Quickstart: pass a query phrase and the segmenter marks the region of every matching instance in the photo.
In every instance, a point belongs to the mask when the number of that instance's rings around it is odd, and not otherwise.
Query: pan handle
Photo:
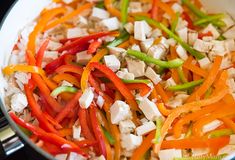
[[[8,156],[22,148],[24,145],[20,140],[18,136],[15,133],[10,127],[5,117],[3,115],[0,119],[0,159],[4,159]]]

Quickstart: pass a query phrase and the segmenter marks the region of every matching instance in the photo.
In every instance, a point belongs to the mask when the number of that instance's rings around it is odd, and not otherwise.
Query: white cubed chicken
[[[55,159],[58,160],[66,160],[67,158],[67,154],[57,154],[56,156],[55,154]]]
[[[177,45],[176,50],[177,55],[182,59],[185,61],[188,59],[187,51],[180,45]]]
[[[195,42],[198,38],[198,32],[190,29],[188,29],[188,36],[187,40],[188,38],[188,43],[193,46]]]
[[[61,86],[67,86],[72,87],[74,85],[69,82],[65,80],[63,80],[60,85]]]
[[[144,124],[148,122],[148,119],[147,118],[144,118],[140,119],[140,121],[143,125]]]
[[[235,92],[235,80],[232,78],[231,78],[227,80],[226,83],[229,88],[229,89],[231,93]]]
[[[175,158],[181,158],[182,156],[181,150],[179,149],[166,149],[164,150],[160,150],[158,154],[159,158],[159,160],[173,160]]]
[[[88,25],[88,20],[83,16],[79,15],[75,22],[73,23],[76,25],[80,27],[87,27]]]
[[[235,43],[234,39],[228,39],[224,41],[226,49],[230,52],[235,51]]]
[[[65,3],[68,4],[73,2],[73,0],[61,0]]]
[[[122,56],[122,57],[126,54],[126,50],[122,48],[117,47],[113,47],[109,46],[108,47],[110,54],[114,55],[118,57]]]
[[[166,49],[170,49],[169,48],[168,40],[164,37],[161,37],[159,44],[162,44]]]
[[[171,16],[169,14],[165,13],[163,14],[163,18],[164,18],[170,21],[171,20]]]
[[[146,36],[150,34],[151,34],[151,32],[152,28],[144,21],[135,21],[134,24],[134,38],[137,40],[142,41],[146,40]]]
[[[180,30],[184,28],[187,28],[188,24],[188,22],[180,17],[179,16],[178,22],[176,27],[176,31]]]
[[[28,103],[27,99],[25,94],[21,93],[15,93],[11,98],[11,109],[16,112],[19,113],[20,113],[27,107]]]
[[[215,120],[203,126],[202,130],[204,134],[205,133],[215,129],[224,123],[218,120]]]
[[[166,104],[168,106],[172,108],[176,108],[180,106],[182,106],[183,102],[183,100],[182,99],[178,99],[172,98],[174,99],[170,99]]]
[[[94,7],[93,6],[92,12],[90,17],[92,20],[96,20],[97,21],[109,18],[110,15],[109,12],[108,12],[105,10],[100,8]]]
[[[149,48],[151,47],[154,41],[154,39],[152,38],[148,38],[150,39],[146,39],[146,40],[141,42],[140,44],[141,48],[142,51],[147,53]]]
[[[14,76],[16,79],[17,80],[23,84],[28,84],[29,79],[31,78],[31,74],[22,72],[16,72],[14,75]]]
[[[128,12],[132,13],[143,12],[142,7],[142,6],[141,2],[131,2],[129,3]]]
[[[140,136],[144,135],[150,132],[151,132],[151,131],[156,129],[156,125],[151,121],[147,122],[142,125],[137,127],[136,130],[137,135]]]
[[[79,103],[81,108],[85,108],[85,109],[89,107],[91,104],[93,100],[94,96],[94,95],[93,91],[91,87],[87,88],[79,99]]]
[[[85,160],[88,158],[86,158],[81,155],[74,152],[70,152],[68,157],[67,160]]]
[[[144,97],[146,98],[142,98],[142,100],[140,102],[139,107],[144,114],[147,119],[153,121],[158,117],[162,115],[161,114],[158,109],[155,103],[151,101],[148,98]]]
[[[95,158],[95,160],[106,160],[106,159],[103,155],[99,155],[101,156]]]
[[[182,40],[187,43],[188,41],[188,29],[189,28],[186,27],[182,28],[178,30],[176,30],[177,33]]]
[[[119,129],[122,135],[123,134],[127,134],[133,132],[136,127],[134,123],[130,120],[123,120],[125,121],[121,121],[119,124]]]
[[[227,30],[227,31],[223,33],[223,36],[227,39],[235,39],[235,25],[233,26]]]
[[[228,51],[225,45],[225,42],[223,41],[214,40],[210,42],[213,44],[212,50],[211,48],[210,54],[214,56],[216,55],[220,56],[224,56],[227,52],[228,54]]]
[[[111,118],[112,125],[113,124],[118,124],[120,121],[125,120],[131,118],[131,114],[129,105],[122,101],[118,100],[114,102],[110,108]]]
[[[120,26],[120,22],[118,21],[117,17],[111,17],[113,18],[103,19],[103,20],[99,22],[99,26],[100,26],[102,30],[107,31],[113,31],[118,30]]]
[[[175,46],[177,42],[172,38],[168,38],[170,39],[167,39],[167,44],[170,46]]]
[[[105,101],[103,97],[102,97],[100,94],[97,98],[96,104],[101,108],[103,107]]]
[[[140,46],[137,44],[133,44],[131,47],[132,50],[141,51]]]
[[[76,54],[76,62],[80,64],[84,65],[88,63],[92,57],[92,54],[87,54],[87,51],[83,51]]]
[[[135,77],[133,73],[129,73],[127,69],[122,69],[122,70],[117,72],[116,74],[119,78],[124,79],[130,80],[134,80]]]
[[[157,59],[161,59],[165,57],[167,53],[167,50],[164,45],[163,45],[159,43],[159,44],[151,46],[149,49],[147,54],[152,57]]]
[[[216,28],[211,24],[210,24],[204,29],[203,29],[202,33],[206,33],[211,32],[211,33],[213,37],[213,39],[217,39],[220,35],[220,34]]]
[[[207,56],[206,56],[203,58],[198,60],[198,62],[201,68],[205,69],[209,69],[209,68],[211,64],[211,62]]]
[[[227,145],[225,146],[218,151],[218,155],[225,154],[229,154],[227,155],[231,154],[234,154],[235,150],[235,145]],[[231,157],[229,158],[225,159],[227,160],[231,160],[233,158]]]
[[[157,84],[162,80],[159,74],[156,73],[151,67],[147,67],[145,74],[145,76],[151,80],[155,85]]]
[[[192,156],[195,156],[193,157],[197,156],[201,156],[206,155],[210,152],[209,148],[192,148]]]
[[[126,149],[128,151],[132,150],[136,148],[141,144],[143,139],[142,140],[142,136],[137,136],[133,134],[122,134],[121,137],[121,144],[122,148]]]
[[[58,58],[59,53],[56,51],[45,51],[44,54],[43,60],[47,61],[48,60],[54,60]]]
[[[120,68],[121,63],[120,62],[118,58],[114,55],[106,55],[108,56],[104,56],[104,61],[106,66],[108,67],[114,72],[118,71]]]
[[[143,61],[131,59],[132,58],[126,58],[128,70],[129,72],[134,74],[135,77],[139,77],[144,76],[145,71],[145,67],[146,65]],[[137,66],[139,67],[136,67]]]
[[[67,31],[67,38],[73,38],[80,37],[88,35],[87,29],[76,27],[74,28],[69,28]]]
[[[174,3],[171,7],[174,11],[176,13],[182,13],[183,11],[183,10],[182,6],[178,3]]]
[[[194,44],[193,47],[194,49],[200,52],[208,52],[212,49],[213,45],[214,44],[210,42],[206,42],[200,39],[197,39]]]
[[[230,15],[226,14],[223,15],[225,16],[221,19],[225,24],[224,28],[223,26],[222,29],[225,31],[235,24],[234,21]]]
[[[159,29],[157,28],[153,30],[150,36],[150,37],[155,39],[161,36],[162,36],[162,31]]]
[[[53,51],[58,49],[63,45],[61,43],[54,41],[50,40],[47,47],[48,50],[53,50]]]
[[[235,68],[229,68],[227,71],[229,78],[235,78]]]
[[[73,125],[73,139],[78,140],[81,138],[81,126]]]
[[[175,86],[176,84],[176,83],[172,77],[168,79],[165,81],[165,87],[163,88],[167,88],[171,86]]]
[[[130,34],[133,34],[134,32],[134,27],[133,23],[129,22],[125,24],[124,27],[126,31]]]

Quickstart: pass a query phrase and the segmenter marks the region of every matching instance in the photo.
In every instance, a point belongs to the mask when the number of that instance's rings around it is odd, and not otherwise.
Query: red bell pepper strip
[[[182,17],[184,20],[188,22],[188,28],[193,29],[195,29],[195,27],[192,20],[189,15],[185,12],[183,12]]]
[[[81,38],[82,37],[76,37],[74,38],[65,38],[60,40],[60,43],[65,44],[65,43],[74,41]]]
[[[19,118],[12,112],[9,113],[11,117],[15,122],[16,123],[22,127],[27,129],[31,131],[33,134],[37,135],[40,139],[44,141],[55,145],[59,147],[63,150],[67,152],[75,152],[82,155],[82,156],[87,157],[88,157],[88,155],[80,149],[80,147],[74,143],[63,138],[53,133],[49,133],[45,131],[40,128],[33,125],[29,123],[27,123],[23,120]]]
[[[75,73],[81,75],[83,71],[82,67],[69,64],[65,65],[63,65],[56,69],[55,72],[58,73],[63,73],[68,72]]]
[[[40,147],[49,153],[55,156],[55,155],[60,154],[67,153],[64,151],[59,147],[53,144],[46,142],[44,142],[42,147]]]
[[[48,112],[43,112],[43,116],[53,125],[58,129],[62,129],[63,127],[58,123],[56,122],[58,121],[54,121],[56,120],[47,113]]]
[[[152,19],[158,20],[158,9],[159,11],[158,5],[157,5],[159,0],[153,0],[152,3],[151,16]]]
[[[102,41],[96,40],[89,45],[87,53],[90,54],[92,54],[96,52],[98,48],[102,45]]]
[[[213,34],[209,31],[205,33],[199,33],[198,38],[201,39],[204,37],[209,36],[213,36]]]
[[[62,111],[57,114],[56,118],[55,118],[58,123],[59,123],[71,112],[73,112],[73,109],[77,106],[78,102],[78,100],[82,94],[80,93],[82,92],[77,92],[76,95],[71,99],[73,100],[70,100],[62,110]]]
[[[101,32],[93,34],[86,36],[85,36],[73,41],[70,43],[66,44],[60,48],[59,47],[58,52],[60,52],[60,53],[66,50],[68,50],[75,47],[79,46],[83,46],[84,45],[89,44],[89,41],[98,39],[99,38],[110,35],[114,35],[118,33],[116,32]]]
[[[40,126],[45,129],[45,130],[59,135],[58,131],[47,121],[48,120],[44,118],[43,113],[40,107],[37,103],[33,95],[33,93],[30,89],[28,85],[25,85],[24,90],[25,88],[25,92],[27,99],[27,100],[29,104],[30,110],[31,108],[32,115],[36,117],[36,118],[39,122]]]
[[[140,96],[145,96],[151,89],[147,84],[143,83],[128,83],[130,84],[126,84],[127,88],[130,90],[136,90],[136,89],[140,91]]]
[[[64,64],[70,64],[74,61],[76,57],[73,55],[66,55],[64,59]]]
[[[89,115],[87,115],[86,109],[80,108],[79,109],[78,114],[79,120],[81,127],[81,131],[85,138],[89,140],[95,140],[94,136],[92,132],[89,127],[87,119]]]
[[[132,108],[134,110],[138,110],[138,107],[134,97],[127,87],[126,86],[116,74],[110,69],[104,65],[100,64],[97,62],[94,62],[90,63],[91,70],[92,69],[97,69],[104,73],[106,77],[110,79],[110,81],[112,81],[115,86],[125,98],[129,104]]]
[[[36,58],[36,66],[41,67],[42,62],[45,51],[49,43],[49,39],[46,39],[41,46],[37,53]]]
[[[55,117],[56,113],[48,103],[46,100],[45,95],[40,92],[39,94],[39,98],[40,97],[38,102],[41,107],[42,105],[42,111],[48,112],[46,113],[48,114],[52,117]]]
[[[98,119],[96,113],[97,111],[95,106],[93,105],[92,104],[89,108],[90,113],[90,117],[93,130],[95,136],[97,141],[98,141],[99,145],[99,148],[101,153],[104,157],[108,157],[107,156],[106,148],[104,138],[102,134],[102,130],[100,124],[99,126]]]
[[[75,140],[74,143],[78,145],[79,147],[84,148],[93,146],[93,147],[97,145],[98,143],[98,141],[92,140],[83,140],[79,141]]]

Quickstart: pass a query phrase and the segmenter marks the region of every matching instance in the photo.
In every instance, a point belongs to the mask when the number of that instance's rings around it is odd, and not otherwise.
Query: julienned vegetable
[[[58,87],[51,92],[51,96],[54,97],[56,97],[60,94],[64,92],[75,93],[79,90],[78,89],[74,87],[68,86],[61,86],[59,87]]]
[[[115,140],[111,134],[103,127],[102,128],[103,132],[105,136],[111,145],[114,145],[115,144]]]
[[[163,24],[152,19],[148,17],[144,16],[135,16],[136,20],[144,20],[151,25],[155,26],[156,27],[157,27],[165,32],[171,37],[175,40],[180,44],[181,44],[184,49],[186,50],[192,55],[198,59],[200,59],[204,58],[204,55],[201,53],[195,50],[186,43],[179,37],[176,35],[164,25]]]
[[[183,63],[184,62],[180,59],[176,59],[169,61],[164,61],[157,59],[153,58],[153,57],[147,55],[147,54],[134,50],[129,50],[131,49],[127,50],[127,54],[141,60],[145,62],[154,64],[164,68],[176,68],[182,65]]]
[[[127,79],[123,79],[121,80],[125,83],[146,83],[147,84],[151,82],[150,80],[146,79],[141,79],[131,80]]]
[[[227,156],[229,154],[220,154],[222,155],[212,156],[202,156],[188,157],[178,158],[174,158],[174,160],[220,160]]]
[[[106,45],[110,47],[115,47],[128,40],[130,36],[126,31],[122,31],[124,32],[121,34],[111,42]]]
[[[161,136],[161,129],[163,124],[163,120],[162,117],[158,117],[156,120],[156,129],[155,138],[153,139],[153,143],[158,144],[160,142]]]
[[[202,25],[207,23],[211,23],[209,22],[214,21],[220,19],[224,17],[224,14],[219,14],[215,15],[203,18],[200,19],[195,22],[194,25]],[[225,26],[225,23],[222,21],[218,21],[217,24],[217,26],[221,27]]]
[[[228,136],[234,134],[233,130],[231,129],[219,129],[221,130],[216,130],[208,133],[207,136],[209,138],[215,138],[224,136]]]
[[[177,85],[173,86],[168,86],[170,87],[166,88],[172,91],[176,91],[187,90],[195,87],[203,83],[204,80],[202,78],[201,80],[193,81],[184,83],[184,84]]]
[[[127,21],[128,16],[128,12],[129,0],[121,0],[121,20],[124,25]]]

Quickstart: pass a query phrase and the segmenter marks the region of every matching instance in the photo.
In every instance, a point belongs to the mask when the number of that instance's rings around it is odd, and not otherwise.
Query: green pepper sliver
[[[203,83],[203,81],[205,80],[201,79],[200,80],[188,82],[187,83],[171,86],[170,86],[166,89],[173,91],[178,91],[187,90],[194,87],[199,85]]]
[[[174,34],[179,20],[180,13],[178,12],[177,11],[175,18],[172,23],[171,28],[171,30]]]
[[[123,32],[123,33],[111,42],[106,45],[109,47],[115,47],[128,40],[130,36],[128,32],[124,31]]]
[[[127,22],[128,12],[129,0],[121,0],[121,20],[123,25]]]
[[[188,82],[183,72],[183,71],[182,67],[178,67],[180,68],[177,68],[177,71],[180,79],[182,83],[187,83]]]
[[[75,93],[79,90],[78,89],[74,87],[68,86],[61,86],[56,88],[51,92],[51,96],[53,97],[56,97],[60,94],[64,92]]]
[[[224,136],[228,136],[234,134],[233,130],[231,129],[219,129],[221,130],[216,130],[209,133],[207,135],[208,138],[216,138]]]
[[[103,127],[102,126],[102,130],[105,136],[110,144],[113,145],[115,144],[115,140],[111,134]]]
[[[156,59],[152,57],[147,55],[147,54],[134,50],[127,50],[127,54],[141,60],[145,62],[154,64],[164,68],[176,68],[182,65],[184,62],[183,60],[179,59],[178,58],[170,61],[164,61],[157,59]]]
[[[146,83],[147,84],[151,82],[150,80],[146,79],[138,79],[132,80],[126,79],[122,79],[122,82],[127,83]]]
[[[164,25],[163,24],[152,19],[148,17],[144,16],[135,16],[135,19],[138,20],[144,20],[149,24],[154,26],[157,27],[165,32],[176,41],[186,50],[192,55],[198,59],[201,59],[205,57],[203,54],[197,51],[190,46],[186,43],[179,37],[170,30]]]
[[[163,120],[162,117],[158,117],[156,120],[156,129],[155,138],[153,139],[153,143],[158,144],[160,140],[161,136],[161,129],[163,124]]]
[[[222,155],[210,156],[202,156],[188,157],[174,158],[174,160],[220,160],[227,156],[229,154],[220,154]]]
[[[203,18],[200,19],[195,22],[194,25],[201,25],[207,23],[209,23],[216,20],[220,19],[224,17],[224,14],[217,14],[215,15],[214,15]],[[222,22],[218,23],[216,24],[221,26],[218,27],[222,27],[225,26],[225,23],[221,21]]]

